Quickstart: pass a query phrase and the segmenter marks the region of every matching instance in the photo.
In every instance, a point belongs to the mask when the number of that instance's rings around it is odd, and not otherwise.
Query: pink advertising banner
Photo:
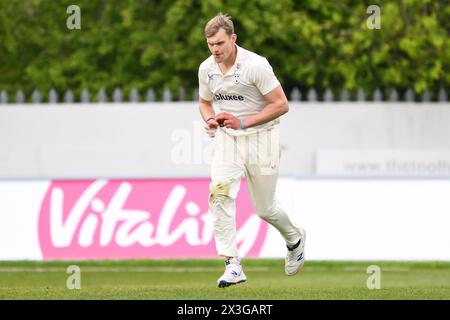
[[[51,182],[44,196],[38,217],[38,241],[44,260],[67,259],[145,259],[168,258],[212,258],[217,257],[211,218],[208,207],[209,179],[140,179],[138,180],[55,180]],[[237,202],[237,238],[240,255],[248,257],[258,257],[267,235],[267,224],[256,215],[246,190],[246,184],[243,180]]]

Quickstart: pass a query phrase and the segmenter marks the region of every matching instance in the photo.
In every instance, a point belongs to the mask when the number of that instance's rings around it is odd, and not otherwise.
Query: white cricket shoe
[[[305,251],[304,247],[305,247],[306,234],[305,229],[299,228],[299,232],[301,235],[299,242],[291,249],[288,247],[287,255],[285,261],[285,273],[289,276],[294,275],[300,271],[304,264],[305,260]]]
[[[222,288],[241,283],[246,281],[247,279],[239,262],[227,260],[226,263],[226,268],[224,274],[219,278],[217,282],[219,288]]]

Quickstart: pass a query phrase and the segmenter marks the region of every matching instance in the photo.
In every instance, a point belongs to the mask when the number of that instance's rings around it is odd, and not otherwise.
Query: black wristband
[[[208,118],[205,122],[207,123],[209,120],[213,119],[214,120],[216,119],[213,117]]]

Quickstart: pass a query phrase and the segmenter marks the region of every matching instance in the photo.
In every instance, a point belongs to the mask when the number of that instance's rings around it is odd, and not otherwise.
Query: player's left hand
[[[217,115],[215,119],[219,124],[222,127],[230,128],[235,129],[240,129],[241,127],[241,123],[239,119],[231,114],[226,112],[222,112]]]

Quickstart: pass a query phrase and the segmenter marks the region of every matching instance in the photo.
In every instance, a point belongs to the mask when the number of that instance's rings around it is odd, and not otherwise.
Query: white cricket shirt
[[[250,51],[236,45],[237,51],[236,59],[234,64],[224,76],[212,55],[200,64],[198,75],[199,79],[199,95],[202,99],[213,102],[214,107],[219,107],[220,111],[230,113],[236,117],[245,117],[254,115],[261,111],[267,104],[263,96],[276,88],[280,83],[276,77],[270,64],[267,59]],[[267,123],[242,130],[226,129],[229,134],[236,135],[246,134],[261,130],[270,128],[279,123],[279,118]]]

